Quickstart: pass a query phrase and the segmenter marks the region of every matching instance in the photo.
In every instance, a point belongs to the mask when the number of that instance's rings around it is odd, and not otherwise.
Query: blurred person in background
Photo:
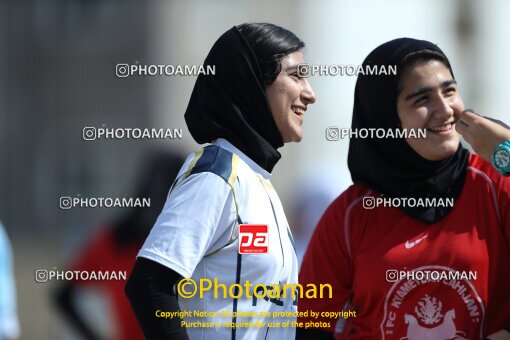
[[[134,264],[136,256],[151,227],[156,220],[165,202],[169,187],[175,178],[184,159],[174,152],[165,150],[149,152],[149,156],[145,156],[135,198],[150,198],[150,207],[143,207],[130,208],[123,217],[116,221],[112,225],[103,227],[88,240],[67,270],[73,270],[90,272],[94,271],[125,272],[129,274]],[[110,308],[114,322],[113,329],[115,338],[120,340],[131,339],[144,339],[124,292],[125,280],[88,281],[76,280],[62,282],[55,295],[57,305],[62,313],[80,334],[88,339],[100,339],[105,336],[100,334],[94,326],[87,323],[87,319],[76,305],[76,297],[79,290],[97,288],[105,294],[106,301],[110,302]]]
[[[13,259],[11,246],[6,232],[1,222],[0,223],[0,339],[17,339],[20,334],[19,323],[17,314],[16,299],[16,292],[13,265]]]
[[[305,255],[300,274],[300,284],[327,283],[333,286],[332,299],[300,299],[299,310],[336,313],[337,317],[300,318],[310,328],[298,330],[298,339],[455,339],[510,339],[510,333],[504,328],[510,326],[510,247],[510,179],[508,173],[493,167],[490,156],[509,136],[501,126],[481,138],[476,138],[476,130],[481,131],[484,124],[473,122],[474,117],[466,112],[448,59],[436,45],[426,41],[404,38],[385,43],[370,53],[362,65],[398,65],[397,75],[359,75],[356,84],[352,128],[413,129],[426,129],[426,138],[350,139],[348,163],[354,184],[330,205],[319,222]],[[451,199],[455,204],[431,204],[419,206],[373,206],[366,201],[368,200],[401,198],[428,199]],[[468,152],[460,143],[461,135],[455,130],[459,128],[465,137],[483,157]],[[480,146],[490,140],[487,150]],[[468,128],[461,127],[462,121]]]
[[[270,319],[238,316],[232,314],[239,312],[296,312],[296,305],[291,292],[279,298],[249,298],[246,293],[238,297],[219,295],[215,296],[213,291],[204,292],[204,297],[195,296],[179,299],[172,287],[184,277],[198,282],[204,278],[228,287],[249,282],[254,285],[277,286],[296,283],[298,270],[291,232],[279,198],[270,181],[271,172],[281,156],[277,149],[289,142],[301,142],[303,118],[308,105],[315,102],[315,95],[307,80],[298,74],[297,65],[304,63],[303,51],[304,43],[290,31],[270,23],[251,23],[233,27],[217,39],[203,65],[215,65],[217,74],[198,77],[185,114],[186,124],[197,143],[212,143],[189,156],[182,168],[162,212],[140,252],[134,269],[126,287],[126,291],[146,337],[150,339],[244,339],[294,339],[295,328],[270,328],[267,324]],[[263,254],[240,254],[240,228],[242,224],[267,225],[267,248]],[[183,312],[227,313],[231,317],[221,318],[208,316],[201,318],[186,317],[185,320],[206,324],[222,322],[220,328],[182,327],[182,318],[158,318],[154,311],[179,312],[181,308]],[[265,322],[265,327],[227,327],[224,322],[249,323],[255,320]],[[279,321],[294,319],[285,317]]]

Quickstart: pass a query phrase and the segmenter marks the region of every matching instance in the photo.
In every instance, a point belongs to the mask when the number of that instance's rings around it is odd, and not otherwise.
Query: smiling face
[[[303,137],[302,126],[304,114],[307,109],[307,105],[315,102],[315,95],[307,79],[298,76],[297,65],[304,63],[303,55],[301,51],[297,51],[290,54],[281,60],[281,71],[273,83],[266,88],[266,92],[267,100],[277,127],[282,137],[284,143],[301,141]]]
[[[407,143],[421,156],[425,159],[435,161],[447,158],[455,153],[459,146],[461,136],[455,131],[454,117],[459,115],[464,109],[464,104],[457,89],[457,85],[448,67],[442,62],[435,60],[428,60],[417,64],[404,72],[400,80],[399,87],[400,91],[397,101],[397,109],[402,128],[407,129],[426,129],[426,138],[406,138]]]

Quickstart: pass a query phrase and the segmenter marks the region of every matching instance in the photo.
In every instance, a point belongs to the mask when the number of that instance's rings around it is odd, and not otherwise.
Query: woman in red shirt
[[[438,47],[430,42],[404,38],[385,43],[370,53],[362,67],[397,66],[397,73],[359,75],[356,85],[352,129],[376,129],[410,132],[425,128],[426,138],[415,138],[411,133],[405,138],[355,138],[350,141],[348,163],[354,184],[331,204],[318,224],[304,258],[299,279],[302,285],[327,283],[332,286],[332,296],[319,299],[304,298],[299,301],[299,312],[314,311],[315,317],[303,317],[298,337],[350,339],[446,339],[461,338],[474,339],[510,335],[503,329],[510,324],[510,247],[510,179],[503,176],[478,155],[471,155],[460,143],[461,137],[454,127],[457,119],[465,109],[448,59]]]

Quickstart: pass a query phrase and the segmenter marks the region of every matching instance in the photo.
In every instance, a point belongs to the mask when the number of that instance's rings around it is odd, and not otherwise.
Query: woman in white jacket
[[[271,24],[242,24],[227,31],[215,42],[203,66],[215,66],[215,74],[198,76],[185,116],[190,133],[198,143],[213,143],[189,156],[178,175],[162,212],[140,252],[126,291],[146,337],[150,339],[161,338],[192,339],[294,339],[294,327],[269,327],[268,322],[294,321],[297,302],[290,291],[283,297],[269,296],[268,291],[280,293],[284,284],[296,284],[298,267],[291,234],[281,203],[270,182],[270,174],[280,157],[277,149],[287,142],[299,142],[302,138],[303,117],[308,105],[315,102],[315,95],[307,80],[298,74],[298,65],[304,63],[302,51],[304,43],[288,30]],[[214,284],[214,289],[200,289],[202,296],[183,296],[185,285],[178,284],[178,295],[171,289],[182,277],[191,278],[203,288]],[[289,312],[290,317],[277,320],[255,317],[249,313]],[[154,314],[158,310],[168,312],[182,311],[183,318],[161,318]],[[205,313],[206,317],[194,317],[194,311]]]

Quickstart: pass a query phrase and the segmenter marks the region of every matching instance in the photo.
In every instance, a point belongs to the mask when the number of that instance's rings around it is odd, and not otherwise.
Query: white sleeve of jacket
[[[230,232],[235,221],[236,215],[235,205],[232,191],[230,187],[221,177],[209,172],[205,172],[191,175],[173,189],[168,198],[161,213],[138,255],[159,263],[173,270],[186,278],[191,277],[197,265],[213,244],[225,234]]]

